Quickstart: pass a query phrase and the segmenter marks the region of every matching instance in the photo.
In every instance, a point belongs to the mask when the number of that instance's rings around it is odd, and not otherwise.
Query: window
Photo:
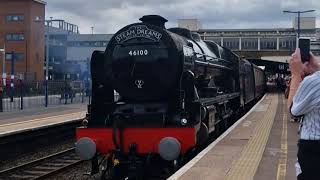
[[[68,44],[66,45],[73,47],[81,47],[79,46],[84,47],[106,47],[108,43],[107,41],[70,41],[66,43]]]
[[[230,49],[234,50],[238,50],[239,48],[239,38],[224,38],[223,41],[223,46]]]
[[[24,21],[24,15],[7,15],[6,18],[7,21]]]
[[[285,49],[294,50],[296,46],[296,38],[294,37],[283,37],[285,38],[280,38],[279,40],[280,44],[279,42],[279,48],[281,49]]]
[[[107,46],[108,44],[108,42],[103,42],[103,46]]]
[[[242,38],[241,41],[241,45],[242,49],[247,50],[257,50],[258,48],[258,39],[256,38]]]
[[[12,58],[12,54],[10,53],[6,53],[6,57],[5,55],[6,59],[7,60],[11,60]]]
[[[14,53],[14,59],[15,61],[19,61],[24,59],[24,53]],[[11,53],[6,53],[6,56],[5,57],[7,61],[11,61],[13,57],[13,54]]]
[[[267,49],[271,50],[272,49],[276,49],[277,47],[277,39],[275,38],[261,38],[260,41],[260,48],[263,49]]]
[[[7,34],[6,36],[6,40],[11,41],[23,41],[24,39],[24,35],[22,34]]]

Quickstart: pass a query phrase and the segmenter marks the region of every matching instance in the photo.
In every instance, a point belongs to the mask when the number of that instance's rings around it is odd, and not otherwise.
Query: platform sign
[[[285,65],[284,64],[280,64],[279,66],[279,70],[284,70],[285,69]]]

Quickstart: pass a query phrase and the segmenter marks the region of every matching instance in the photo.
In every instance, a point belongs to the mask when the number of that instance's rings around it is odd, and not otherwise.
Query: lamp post
[[[3,64],[2,62],[3,66],[2,65],[3,80],[2,87],[0,87],[0,112],[3,112],[3,99],[2,101],[4,90],[5,92],[5,76],[4,78],[5,70],[4,71],[5,67],[4,69],[5,64],[5,44],[3,49],[0,49],[0,52],[3,52]]]
[[[313,12],[316,10],[312,10],[298,11],[294,11],[284,10],[283,13],[291,13],[298,14],[298,31],[297,29],[298,38],[300,38],[300,14],[304,13]]]
[[[57,21],[58,20],[53,20],[53,17],[50,17],[50,20],[44,20],[36,19],[35,22],[46,22],[47,24],[47,29],[46,44],[45,42],[46,46],[46,65],[45,72],[46,70],[45,77],[45,107],[49,106],[48,105],[48,83],[49,75],[48,77],[49,65],[49,46],[50,30],[50,23],[51,25],[53,21]]]
[[[2,73],[3,85],[4,87],[6,82],[5,81],[6,77],[5,68],[5,58],[6,60],[5,55],[5,43],[3,49],[0,49],[0,53],[1,51],[3,53],[2,66]]]
[[[14,51],[12,51],[11,56],[12,56],[11,59],[11,71],[10,86],[10,102],[13,102],[14,90],[14,65],[15,55]]]
[[[49,46],[50,30],[50,25],[52,22],[52,17],[49,18],[51,19],[46,21],[48,24],[47,29],[46,46],[46,65],[45,82],[45,107],[49,106],[48,105],[48,76],[49,66],[48,68],[49,62]]]

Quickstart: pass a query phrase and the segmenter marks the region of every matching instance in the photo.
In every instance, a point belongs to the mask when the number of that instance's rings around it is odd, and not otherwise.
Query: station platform
[[[297,158],[297,152],[298,130],[299,124],[295,122],[290,122],[288,116],[286,107],[286,101],[283,94],[275,93],[268,93],[244,116],[233,125],[224,133],[193,159],[171,176],[168,180],[220,180],[224,179],[231,180],[289,180],[296,179],[295,165]]]
[[[0,137],[2,137],[30,130],[34,130],[60,124],[66,123],[84,118],[86,113],[86,108],[87,108],[85,104],[72,104],[68,105],[50,106],[46,108],[42,107],[43,108],[36,108],[24,110],[17,112],[0,112]]]

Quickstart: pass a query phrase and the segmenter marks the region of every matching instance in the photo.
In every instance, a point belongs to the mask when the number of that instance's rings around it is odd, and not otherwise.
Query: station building
[[[75,72],[72,74],[76,74],[77,78],[84,79],[90,78],[89,73],[90,75],[90,61],[92,53],[96,50],[105,51],[106,48],[113,34],[75,34],[73,35],[69,35],[67,39],[67,55],[66,59],[68,64],[77,64],[79,67],[80,71]],[[67,71],[72,72],[72,68]]]
[[[44,38],[45,26],[43,22],[45,15],[45,2],[40,0],[0,0],[0,49],[4,49],[4,54],[0,51],[0,70],[1,74],[5,73],[4,77],[8,78],[12,70],[14,71],[15,78],[19,78],[29,80],[43,80],[44,76],[43,70],[44,58]]]
[[[249,60],[258,65],[264,66],[268,65],[270,69],[266,69],[269,71],[285,73],[289,73],[288,69],[289,67],[287,62],[297,45],[297,18],[295,18],[292,24],[292,28],[286,28],[250,29],[194,29],[197,20],[179,21],[178,26],[181,27],[193,27],[189,29],[198,32],[203,39],[213,41],[236,52],[239,56],[244,57]],[[311,50],[316,56],[320,56],[320,28],[316,28],[316,17],[301,17],[300,22],[300,36],[310,38],[311,40]]]
[[[78,26],[70,23],[63,20],[55,19],[53,19],[47,23],[45,29],[46,29],[45,34],[45,48],[47,51],[47,46],[49,47],[48,56],[48,68],[49,80],[64,79],[64,75],[65,75],[64,71],[71,65],[66,64],[67,48],[67,36],[75,34],[79,34],[79,30]],[[46,67],[44,67],[44,72],[46,71]],[[46,38],[49,37],[49,40]],[[44,61],[47,62],[47,60]]]
[[[99,50],[104,51],[108,43],[112,36],[112,34],[81,34],[77,25],[66,22],[63,20],[53,20],[50,24],[46,26],[46,34],[49,34],[50,39],[49,40],[49,80],[63,80],[65,79],[82,80],[89,78],[90,68],[90,62],[91,56],[94,50]]]

